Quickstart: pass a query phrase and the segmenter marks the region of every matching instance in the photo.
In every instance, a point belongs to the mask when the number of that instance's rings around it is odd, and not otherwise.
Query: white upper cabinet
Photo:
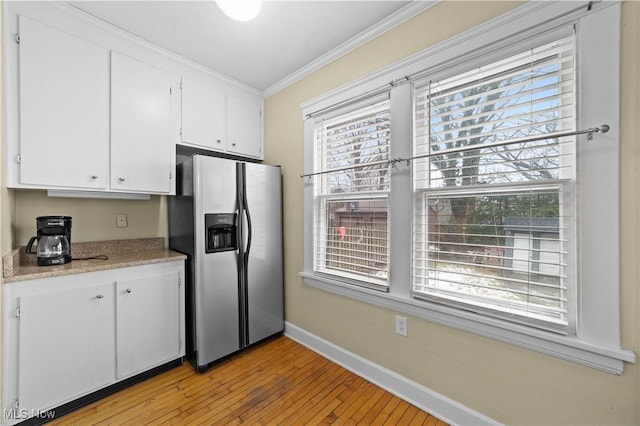
[[[262,159],[262,95],[257,91],[125,33],[109,27],[88,15],[78,15],[77,10],[64,2],[3,1],[2,35],[5,138],[5,181],[8,188],[42,189],[98,193],[174,194],[176,143],[253,159]]]
[[[233,153],[249,157],[262,158],[262,108],[261,104],[253,102],[231,95],[227,95],[227,150]]]
[[[171,78],[167,72],[37,22],[24,16],[20,16],[19,93],[20,122],[19,145],[19,183],[34,187],[168,194],[172,192],[173,181],[172,176],[175,151],[172,141],[171,91]]]
[[[174,150],[171,139],[171,79],[167,72],[112,51],[111,60],[111,188],[120,191],[152,193],[169,193],[171,189]]]
[[[108,183],[107,175],[109,144],[109,51],[103,48],[20,15],[19,20],[20,41],[19,68],[20,78],[19,125],[20,131],[19,158],[13,158],[14,164],[19,163],[19,181],[23,184],[72,187],[88,189],[105,189]]]
[[[201,148],[225,152],[241,156],[262,159],[262,106],[260,98],[249,100],[253,97],[241,98],[232,94],[223,92],[208,85],[199,83],[183,77],[182,82],[182,116],[181,141],[185,144]]]
[[[181,86],[182,110],[181,141],[201,148],[225,151],[226,147],[225,110],[225,94],[208,85],[202,84],[183,77]]]

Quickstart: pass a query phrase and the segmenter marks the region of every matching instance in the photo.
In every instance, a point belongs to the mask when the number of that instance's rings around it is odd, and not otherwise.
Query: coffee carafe
[[[65,264],[71,262],[71,230],[72,218],[68,216],[41,216],[36,218],[37,235],[30,239],[25,249],[26,253],[37,255],[37,265],[42,266]],[[33,250],[33,246],[37,240],[36,252]]]

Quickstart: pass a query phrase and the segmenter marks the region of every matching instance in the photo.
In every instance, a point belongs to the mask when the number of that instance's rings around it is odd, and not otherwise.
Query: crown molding
[[[42,4],[53,8],[60,12],[92,24],[128,40],[138,45],[181,63],[189,67],[244,90],[265,97],[271,96],[343,56],[435,5],[442,0],[415,0],[378,23],[355,36],[349,40],[320,57],[307,64],[288,76],[262,91],[212,69],[190,60],[106,21],[69,3],[63,2],[42,2]]]
[[[375,25],[367,29],[320,57],[310,62],[293,73],[264,90],[261,94],[266,98],[282,90],[323,67],[335,61],[345,55],[371,41],[377,37],[430,8],[442,0],[418,0],[411,3],[395,12]]]
[[[300,104],[304,119],[310,114],[352,98],[369,95],[384,88],[410,81],[407,76],[422,73],[426,70],[433,72],[441,68],[453,67],[457,60],[450,60],[472,51],[476,51],[476,55],[483,55],[492,42],[512,37],[512,45],[535,34],[543,34],[590,13],[589,3],[585,0],[577,1],[531,1],[514,9],[473,27],[450,38],[442,41],[364,76]],[[594,11],[609,7],[620,2],[609,1],[593,3],[591,7]]]

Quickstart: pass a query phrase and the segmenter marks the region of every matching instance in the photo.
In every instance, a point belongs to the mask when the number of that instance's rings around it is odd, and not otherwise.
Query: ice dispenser
[[[236,213],[229,214],[205,214],[206,244],[206,253],[212,253],[224,251],[237,250],[237,240]]]

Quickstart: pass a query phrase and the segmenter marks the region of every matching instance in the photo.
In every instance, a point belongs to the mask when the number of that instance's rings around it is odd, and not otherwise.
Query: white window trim
[[[369,113],[389,110],[390,106],[388,93],[368,99],[363,104],[352,105],[344,110],[340,110],[323,116],[321,120],[314,122],[314,143],[318,144],[316,132],[319,126],[324,130],[327,121],[339,117],[340,121],[361,116],[364,110]],[[328,277],[335,277],[345,282],[382,291],[388,291],[387,278],[377,279],[339,269],[331,269],[326,267],[326,259],[319,262],[315,259],[314,270],[316,274],[321,274]],[[377,190],[370,189],[348,194],[332,194],[315,187],[314,202],[314,215],[319,211],[322,218],[315,224],[326,228],[326,210],[318,206],[318,202],[340,199],[346,200],[367,199],[383,199],[388,202],[390,190]],[[320,253],[319,258],[324,258],[326,251],[326,246],[320,243]],[[317,168],[325,161],[315,158]],[[318,151],[317,145],[314,149],[315,154],[325,155]],[[318,233],[321,234],[327,233],[325,228]],[[392,157],[386,156],[383,161],[388,161]],[[331,172],[331,169],[327,169],[323,173]],[[326,185],[321,182],[320,187]],[[325,174],[322,178],[329,176]],[[387,254],[389,248],[387,243]]]
[[[598,207],[603,210],[594,214],[579,206],[580,261],[578,267],[578,278],[582,283],[577,307],[578,325],[575,336],[565,336],[411,298],[411,227],[404,221],[390,219],[390,285],[388,293],[353,286],[332,278],[313,273],[312,237],[313,185],[305,179],[305,266],[301,274],[306,284],[334,293],[574,362],[615,374],[622,374],[624,362],[635,362],[635,353],[620,346],[620,195],[619,191],[620,91],[620,49],[598,49],[598,46],[620,46],[621,3],[596,3],[587,11],[587,2],[530,2],[523,6],[366,77],[301,105],[305,119],[310,114],[373,91],[392,81],[400,81],[406,76],[425,70],[434,75],[447,68],[464,65],[469,61],[497,50],[502,56],[508,51],[522,51],[522,44],[535,37],[539,40],[553,36],[553,30],[576,24],[578,29],[577,54],[581,57],[578,92],[579,100],[578,129],[609,123],[611,131],[597,135],[592,143],[582,143],[579,153],[579,170],[618,170],[611,182],[596,174],[579,176],[578,197],[583,206]],[[406,99],[410,99],[411,85],[394,86],[391,91],[392,137],[391,158],[410,157],[412,110]],[[394,185],[411,188],[410,168],[400,163],[393,170],[395,174],[389,204],[389,217],[408,215],[406,206],[411,206],[411,191],[393,192]],[[307,119],[305,123],[305,172],[313,172],[313,120]],[[603,225],[601,217],[612,218]]]

